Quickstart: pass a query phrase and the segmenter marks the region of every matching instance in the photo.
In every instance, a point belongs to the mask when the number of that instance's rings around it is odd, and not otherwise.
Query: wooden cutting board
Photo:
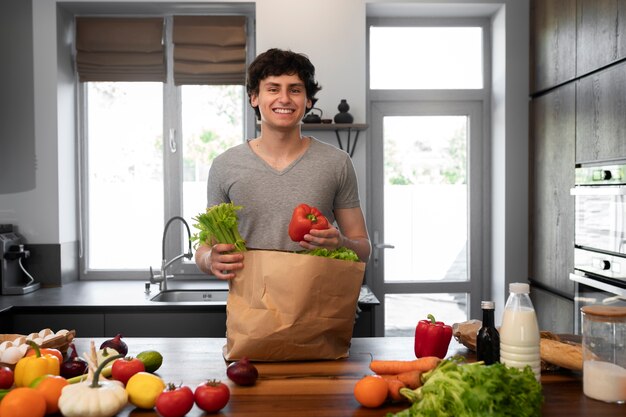
[[[351,353],[349,358],[331,361],[314,361],[270,363],[255,363],[260,375],[256,384],[251,387],[238,387],[231,384],[231,389],[235,391],[236,395],[270,395],[278,393],[290,395],[352,394],[355,383],[365,375],[373,373],[368,369],[372,356],[368,353]]]

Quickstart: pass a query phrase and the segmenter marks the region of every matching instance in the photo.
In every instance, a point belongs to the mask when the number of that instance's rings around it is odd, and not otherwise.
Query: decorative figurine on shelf
[[[341,99],[341,100],[338,106],[339,113],[334,116],[334,123],[353,123],[353,117],[348,111],[350,107],[346,99]]]

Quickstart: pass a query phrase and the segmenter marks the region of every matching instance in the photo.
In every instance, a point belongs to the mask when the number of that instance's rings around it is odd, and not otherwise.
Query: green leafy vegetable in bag
[[[328,258],[345,260],[358,262],[359,260],[358,255],[352,250],[345,247],[341,247],[334,250],[329,250],[326,248],[318,248],[308,251],[302,252],[302,253],[311,255],[316,256],[326,257]]]
[[[206,243],[210,245],[214,243],[226,243],[235,245],[235,251],[246,251],[245,241],[241,236],[238,230],[238,218],[236,212],[242,208],[242,206],[238,206],[232,203],[223,203],[207,208],[206,212],[199,215],[193,218],[197,223],[192,225],[200,231],[193,235],[191,240],[196,242],[195,248],[201,243]]]

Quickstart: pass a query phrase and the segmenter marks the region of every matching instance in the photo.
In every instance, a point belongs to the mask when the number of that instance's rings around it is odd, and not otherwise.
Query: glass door
[[[417,322],[430,314],[447,323],[459,322],[478,315],[481,290],[483,200],[482,107],[480,102],[382,102],[372,102],[371,134],[372,146],[370,198],[372,202],[371,234],[373,249],[371,261],[371,284],[381,303],[376,319],[376,334],[388,336],[412,336]]]

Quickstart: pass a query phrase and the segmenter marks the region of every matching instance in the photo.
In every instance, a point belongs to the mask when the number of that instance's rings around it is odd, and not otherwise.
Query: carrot
[[[388,374],[392,374],[396,375],[402,373],[412,371],[417,371],[426,372],[435,368],[441,360],[437,357],[429,356],[428,357],[424,357],[413,360],[372,360],[370,363],[370,369],[377,374],[381,375]]]
[[[411,389],[415,389],[419,388],[422,384],[421,377],[423,371],[411,371],[403,373],[397,375],[398,380],[404,383],[407,387]]]
[[[394,375],[388,374],[379,375],[389,382],[394,381],[399,381],[403,383],[407,387],[411,389],[415,389],[420,387],[422,385],[421,376],[423,372],[421,371],[409,371]]]
[[[394,402],[398,402],[406,400],[406,398],[400,394],[400,388],[406,387],[404,383],[397,379],[387,379],[388,389],[388,398]]]

